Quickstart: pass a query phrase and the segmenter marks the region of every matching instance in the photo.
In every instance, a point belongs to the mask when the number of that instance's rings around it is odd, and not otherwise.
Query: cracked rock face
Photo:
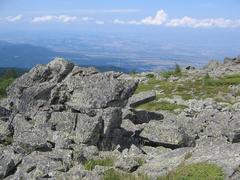
[[[57,177],[60,173],[68,171],[74,164],[88,158],[83,147],[94,147],[98,150],[112,148],[118,144],[118,141],[114,140],[114,131],[121,131],[122,113],[122,108],[126,106],[128,100],[134,92],[137,86],[138,82],[120,73],[113,72],[99,73],[95,68],[82,68],[74,65],[73,63],[58,58],[46,65],[38,65],[16,80],[7,90],[8,97],[9,109],[0,106],[0,149],[13,149],[14,153],[22,157],[19,164],[15,164],[10,154],[2,154],[0,165],[0,179],[7,177],[29,179],[49,177]]]
[[[114,72],[99,73],[96,69],[79,67],[70,62],[58,58],[46,65],[38,65],[16,80],[7,90],[8,98],[0,103],[0,179],[42,179],[46,178],[55,179],[100,179],[103,172],[109,168],[98,166],[92,171],[85,170],[83,165],[86,161],[98,158],[114,157],[115,161],[111,167],[124,172],[138,172],[149,175],[153,179],[160,175],[164,175],[182,163],[207,162],[214,162],[223,167],[228,177],[240,177],[239,172],[235,170],[239,165],[239,143],[240,139],[239,122],[239,111],[233,114],[212,109],[200,111],[197,116],[191,116],[183,113],[177,116],[166,116],[159,112],[151,112],[133,109],[137,106],[155,99],[157,94],[151,91],[139,94],[134,94],[138,84],[136,80],[130,76],[125,74]]]

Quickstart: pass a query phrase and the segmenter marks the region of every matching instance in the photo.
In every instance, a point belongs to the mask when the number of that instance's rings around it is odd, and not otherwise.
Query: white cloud
[[[66,23],[67,22],[71,22],[76,20],[78,18],[75,16],[69,16],[65,15],[61,15],[57,17],[58,20]]]
[[[136,20],[127,21],[123,21],[118,19],[116,19],[112,22],[115,24],[132,24],[139,25],[143,24],[148,25],[160,25],[164,23],[167,19],[167,15],[164,10],[159,10],[154,17],[150,16],[138,21]]]
[[[167,19],[167,15],[164,10],[159,10],[155,16],[156,17],[150,17],[152,16],[147,17],[142,20],[141,21],[142,24],[156,25],[160,25],[164,23]]]
[[[81,20],[84,21],[90,21],[94,19],[90,17],[89,17],[82,17]]]
[[[183,18],[170,19],[166,18],[168,17],[164,10],[159,10],[154,17],[150,16],[145,18],[141,20],[131,20],[125,21],[117,19],[116,19],[112,22],[115,24],[122,24],[145,25],[159,25],[171,27],[182,27],[201,28],[208,28],[212,27],[223,28],[233,28],[240,27],[240,19],[234,20],[230,19],[218,18],[216,18],[196,19],[188,16],[184,16]]]
[[[9,16],[4,18],[4,20],[8,21],[9,22],[15,22],[21,20],[23,16],[20,14],[16,16]]]
[[[190,27],[197,28],[202,27],[202,28],[206,27],[210,27],[227,28],[240,27],[240,20],[233,20],[221,18],[203,19],[197,19],[190,17],[186,16],[180,19],[173,19],[169,21],[166,25],[166,26],[175,27]]]
[[[116,19],[112,22],[115,24],[123,24],[121,25],[126,24],[131,24],[138,25],[143,24],[139,21],[133,21],[135,20],[129,21],[124,21],[117,19]]]
[[[96,21],[95,23],[99,25],[102,25],[106,23],[103,21]]]
[[[66,23],[71,22],[77,20],[77,17],[75,16],[62,15],[56,16],[46,15],[48,16],[42,16],[33,18],[32,22],[36,23],[43,22],[55,21],[60,22]]]

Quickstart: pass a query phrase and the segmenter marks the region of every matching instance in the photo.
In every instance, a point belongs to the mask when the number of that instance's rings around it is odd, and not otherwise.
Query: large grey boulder
[[[45,129],[46,130],[35,128],[33,128],[33,126],[30,122],[29,123],[25,117],[19,114],[15,116],[14,121],[14,129],[13,142],[13,146],[16,152],[25,154],[36,150],[40,151],[44,151],[49,150],[52,148],[52,144],[50,143],[49,132]]]
[[[137,169],[140,165],[138,161],[132,156],[122,156],[118,159],[117,159],[114,165],[117,168],[124,171],[128,172],[132,172],[137,170]]]
[[[66,172],[73,166],[72,163],[71,156],[72,158],[72,152],[69,150],[55,150],[51,152],[34,152],[24,157],[21,164],[18,166],[18,170],[22,172],[22,174],[24,173],[32,179],[48,177],[53,177],[59,172]]]
[[[46,65],[39,65],[33,68],[30,72],[25,74],[16,80],[8,89],[7,93],[9,98],[14,104],[16,109],[21,113],[28,115],[34,111],[36,111],[43,106],[46,106],[48,101],[50,97],[51,91],[55,86],[65,78],[68,73],[70,73],[74,66],[73,64],[69,62],[58,58]]]
[[[134,108],[138,106],[146,103],[155,100],[156,96],[156,92],[152,91],[148,91],[146,92],[142,92],[134,95],[130,98],[128,102],[128,106],[130,106],[130,107]]]
[[[89,117],[88,115],[82,114],[78,114],[78,118],[76,127],[76,131],[75,134],[76,134],[75,138],[75,142],[80,143],[82,143],[92,145],[97,145],[98,141],[99,142],[103,127],[103,121],[101,116]]]
[[[213,108],[208,108],[210,109],[203,109],[198,112],[196,116],[192,117],[186,117],[186,114],[183,113],[178,116],[175,117],[173,121],[175,121],[177,125],[185,128],[187,134],[193,138],[198,139],[200,139],[207,136],[212,137],[216,139],[222,139],[222,137],[226,137],[226,141],[233,142],[233,143],[240,142],[240,135],[239,131],[240,127],[239,118],[240,114],[237,110],[237,112],[223,111]]]
[[[180,127],[173,123],[160,123],[156,121],[152,121],[150,122],[144,126],[144,128],[140,134],[140,136],[144,138],[147,143],[149,140],[149,144],[155,144],[159,146],[161,145],[162,146],[173,149],[181,147],[189,146],[193,145],[192,139],[187,135],[184,129]]]
[[[149,176],[153,179],[157,179],[157,177],[164,176],[168,174],[171,171],[178,167],[184,160],[185,162],[186,157],[192,150],[192,148],[181,148],[173,151],[172,151],[156,156],[151,160],[141,166],[137,171],[139,173],[147,174]]]
[[[239,171],[238,171],[240,163],[240,154],[239,156],[240,145],[236,144],[224,143],[220,141],[218,143],[207,140],[209,141],[205,142],[209,145],[200,145],[195,148],[194,149],[191,154],[190,158],[188,158],[185,162],[186,164],[201,163],[201,162],[208,163],[212,163],[222,168],[226,177],[226,179],[239,179],[240,175]]]
[[[80,74],[75,74],[71,73],[64,81],[68,88],[71,92],[71,96],[66,104],[76,110],[80,111],[83,109],[96,109],[110,107],[120,107],[124,105],[126,101],[133,93],[135,89],[137,84],[132,82],[132,83],[118,79],[121,74],[116,73],[112,72],[113,73],[101,73],[93,74],[89,76],[83,76]]]

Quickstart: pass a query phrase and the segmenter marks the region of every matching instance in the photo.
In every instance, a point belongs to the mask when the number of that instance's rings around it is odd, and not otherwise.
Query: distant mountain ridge
[[[28,70],[27,69],[31,68],[37,64],[45,64],[47,63],[56,57],[64,57],[68,59],[74,59],[73,56],[75,56],[75,64],[79,64],[80,66],[87,67],[91,66],[96,68],[100,71],[104,72],[105,71],[110,71],[129,72],[129,70],[115,66],[102,64],[102,66],[100,61],[96,60],[92,61],[93,60],[85,60],[87,59],[84,55],[69,53],[60,52],[56,52],[48,48],[27,44],[15,44],[3,41],[0,41],[0,75],[6,71],[7,70],[13,68],[18,72],[25,72]]]

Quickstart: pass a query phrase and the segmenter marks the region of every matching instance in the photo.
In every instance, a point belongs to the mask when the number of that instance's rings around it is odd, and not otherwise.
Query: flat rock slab
[[[128,104],[130,107],[134,108],[138,106],[146,103],[155,100],[156,96],[156,92],[152,91],[148,91],[146,92],[142,92],[134,95],[129,99]]]

